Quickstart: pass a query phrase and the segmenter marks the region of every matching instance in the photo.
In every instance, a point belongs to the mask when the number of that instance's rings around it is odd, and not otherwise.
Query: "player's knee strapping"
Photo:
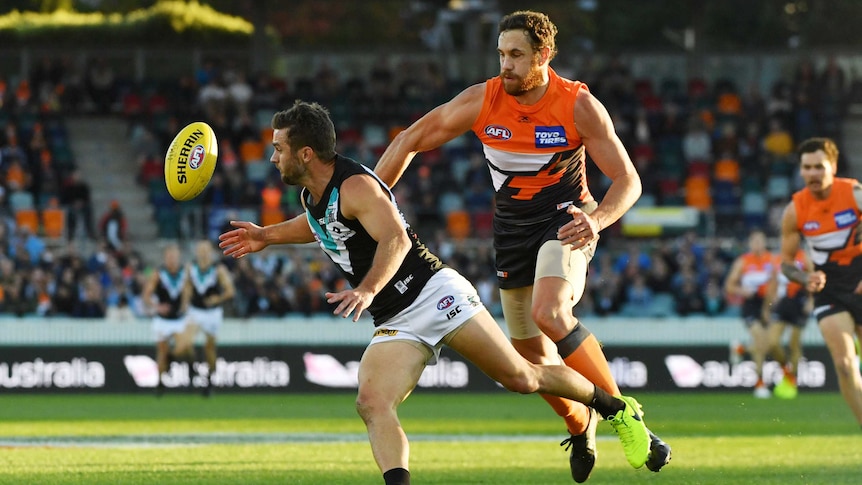
[[[562,339],[556,342],[559,355],[565,359],[575,352],[587,338],[588,338],[593,334],[581,323],[579,322],[568,335]]]

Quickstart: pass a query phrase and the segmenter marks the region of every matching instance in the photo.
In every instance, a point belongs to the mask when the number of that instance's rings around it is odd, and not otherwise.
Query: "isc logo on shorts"
[[[454,304],[455,300],[454,296],[448,295],[440,300],[437,304],[437,309],[442,311],[450,307]]]
[[[194,147],[191,152],[188,163],[191,169],[196,169],[200,167],[203,162],[205,155],[205,148],[199,144]]]

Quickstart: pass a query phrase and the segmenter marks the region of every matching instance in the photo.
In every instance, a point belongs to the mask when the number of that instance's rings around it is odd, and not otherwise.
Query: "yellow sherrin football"
[[[171,142],[166,153],[164,170],[166,186],[170,195],[178,201],[188,201],[199,195],[206,187],[212,176],[216,165],[218,153],[218,146],[216,136],[212,128],[206,122],[193,122],[182,129]]]

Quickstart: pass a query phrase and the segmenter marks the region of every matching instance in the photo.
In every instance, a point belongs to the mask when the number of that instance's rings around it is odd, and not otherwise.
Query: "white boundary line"
[[[16,447],[121,448],[178,447],[224,444],[309,443],[336,443],[363,442],[367,440],[366,433],[190,433],[186,434],[152,434],[89,436],[0,437],[0,447]],[[414,442],[557,442],[564,435],[505,435],[495,434],[481,435],[459,434],[411,434],[407,437]],[[597,440],[602,441],[616,439],[611,436],[598,436]]]

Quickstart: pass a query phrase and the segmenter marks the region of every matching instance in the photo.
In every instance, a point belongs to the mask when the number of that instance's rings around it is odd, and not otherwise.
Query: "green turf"
[[[860,483],[862,468],[862,434],[838,393],[801,394],[795,401],[755,400],[748,394],[642,394],[647,423],[674,446],[674,460],[659,474],[630,469],[608,425],[600,424],[599,462],[589,483],[738,484]],[[0,484],[208,484],[215,483],[270,484],[382,484],[365,440],[345,443],[290,443],[148,446],[87,446],[83,447],[13,446],[0,449]],[[0,396],[0,438],[145,435],[152,433],[346,433],[361,436],[365,429],[354,411],[352,394],[314,395],[220,394],[208,401],[194,395],[173,394],[157,399],[148,395]],[[443,441],[412,441],[411,468],[415,483],[440,484],[478,483],[497,484],[537,484],[570,483],[566,455],[558,445],[562,422],[536,396],[440,394],[418,392],[403,405],[400,413],[407,435],[450,435]],[[465,439],[477,435],[524,435],[523,441],[479,442]],[[528,435],[552,438],[538,440]]]

